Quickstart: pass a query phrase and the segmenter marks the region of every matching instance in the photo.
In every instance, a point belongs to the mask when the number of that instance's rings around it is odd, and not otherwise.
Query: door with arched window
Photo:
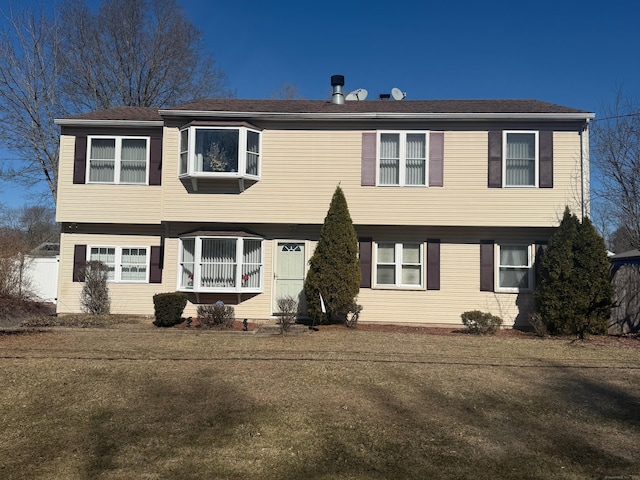
[[[274,278],[275,282],[275,294],[273,300],[273,312],[278,312],[277,301],[278,298],[289,295],[298,301],[299,305],[299,310],[302,314],[306,312],[306,300],[304,294],[304,282],[306,267],[305,242],[278,242],[277,246],[276,265]]]

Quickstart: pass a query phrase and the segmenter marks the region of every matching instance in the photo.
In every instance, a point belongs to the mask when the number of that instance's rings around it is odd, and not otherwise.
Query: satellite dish
[[[365,89],[360,88],[349,93],[345,98],[345,100],[356,101],[365,100],[368,94],[367,90]]]
[[[401,91],[400,89],[394,87],[391,91],[391,95],[394,100],[402,100],[406,97],[406,93]]]

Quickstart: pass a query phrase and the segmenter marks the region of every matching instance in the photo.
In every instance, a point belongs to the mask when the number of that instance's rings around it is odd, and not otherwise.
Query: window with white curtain
[[[538,132],[524,131],[508,131],[504,133],[504,173],[503,177],[505,186],[523,187],[530,186],[534,187],[537,186],[538,152]]]
[[[531,249],[531,245],[498,245],[499,255],[498,273],[499,289],[511,291],[530,291],[533,287],[533,273]]]
[[[260,132],[244,127],[223,127],[191,126],[180,130],[180,163],[179,172],[180,176],[202,178],[212,177],[228,178],[257,178],[260,173]]]
[[[108,269],[108,280],[114,282],[139,282],[141,283],[148,282],[149,260],[149,247],[128,247],[106,246],[92,246],[88,249],[89,261],[99,261],[105,264]]]
[[[146,184],[148,175],[149,151],[149,137],[88,136],[88,178],[90,183],[133,184]]]
[[[428,140],[427,132],[379,132],[379,138],[378,184],[388,186],[425,186],[427,182],[427,162]]]
[[[376,244],[376,262],[375,269],[377,286],[405,288],[421,288],[423,285],[423,273],[424,269],[423,248],[422,244],[418,243],[391,243],[381,242]]]
[[[261,292],[263,271],[262,238],[235,237],[197,236],[181,238],[180,261],[179,289],[198,292]]]

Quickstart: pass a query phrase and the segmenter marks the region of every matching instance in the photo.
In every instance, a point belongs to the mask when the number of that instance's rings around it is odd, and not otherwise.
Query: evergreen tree
[[[307,298],[308,312],[311,317],[319,323],[335,321],[344,321],[347,312],[353,305],[359,291],[360,281],[360,269],[358,255],[358,245],[357,236],[350,216],[346,199],[341,188],[337,186],[321,230],[319,240],[314,253],[309,262],[309,270],[306,277],[304,290]],[[327,315],[323,315],[320,302],[321,293],[326,309]]]
[[[576,334],[583,338],[587,334],[601,334],[606,332],[607,321],[610,315],[612,288],[610,282],[609,266],[604,241],[598,234],[589,219],[585,218],[581,224],[578,219],[567,207],[557,231],[551,238],[547,249],[539,263],[535,296],[537,310],[551,334]]]

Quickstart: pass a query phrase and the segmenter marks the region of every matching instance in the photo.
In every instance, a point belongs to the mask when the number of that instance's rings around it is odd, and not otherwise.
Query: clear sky
[[[203,32],[205,45],[213,52],[219,68],[225,72],[238,98],[269,98],[285,83],[295,84],[302,96],[309,99],[328,99],[331,74],[343,74],[346,81],[345,92],[364,87],[372,99],[396,86],[407,94],[407,99],[465,99],[534,98],[594,112],[611,103],[619,86],[632,96],[640,92],[640,2],[615,0],[608,1],[540,0],[533,2],[497,1],[332,1],[249,1],[180,0],[188,16]],[[0,184],[0,204],[21,205],[30,201],[30,196]],[[0,0],[0,8],[6,9],[10,0]]]

